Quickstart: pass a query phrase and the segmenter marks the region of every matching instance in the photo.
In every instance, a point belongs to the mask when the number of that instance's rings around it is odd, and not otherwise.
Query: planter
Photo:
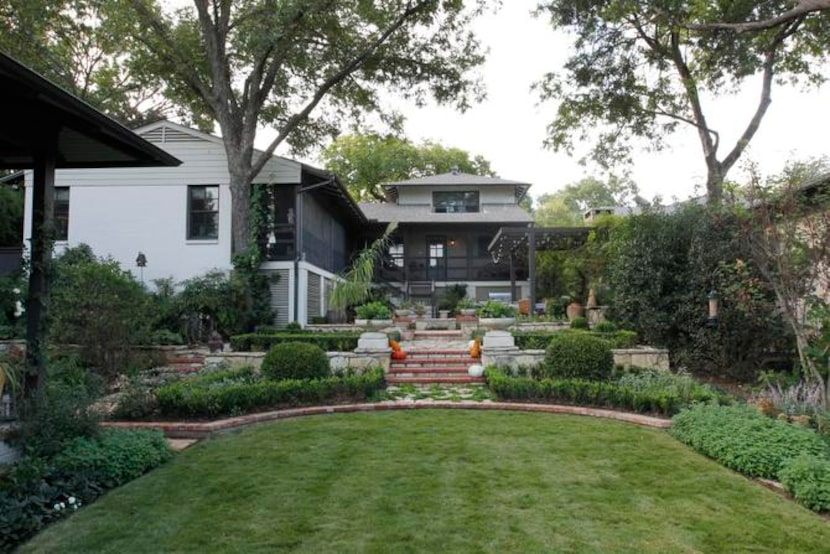
[[[494,330],[501,330],[506,329],[511,326],[515,324],[515,317],[489,318],[479,317],[479,325],[486,328]]]
[[[366,326],[370,323],[368,319],[357,319],[357,317],[354,321],[355,326]]]
[[[465,308],[460,310],[460,315],[465,316],[475,316],[477,312],[476,308]]]
[[[447,319],[449,316],[449,310],[439,310],[439,318],[442,319]]]
[[[412,311],[408,309],[396,309],[394,312],[396,317],[408,317],[412,315]]]
[[[573,302],[567,306],[566,310],[566,314],[569,321],[573,321],[575,318],[583,316],[583,306],[577,302]]]
[[[368,321],[369,326],[374,327],[391,327],[393,324],[393,320],[389,319],[372,319]]]

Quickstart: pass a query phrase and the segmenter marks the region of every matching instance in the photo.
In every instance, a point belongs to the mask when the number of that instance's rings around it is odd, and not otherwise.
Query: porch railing
[[[382,268],[379,275],[381,280],[394,282],[419,281],[445,281],[454,282],[477,281],[508,281],[510,277],[509,265],[505,264],[495,264],[490,257],[478,256],[450,256],[435,258],[426,256],[424,257],[389,255],[384,259]],[[526,279],[527,272],[525,268],[516,267],[516,280]]]

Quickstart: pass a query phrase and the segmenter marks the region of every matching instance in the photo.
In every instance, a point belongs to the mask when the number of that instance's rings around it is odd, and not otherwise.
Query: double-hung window
[[[219,185],[190,185],[188,189],[188,216],[187,239],[192,240],[205,240],[218,239],[219,215]]]

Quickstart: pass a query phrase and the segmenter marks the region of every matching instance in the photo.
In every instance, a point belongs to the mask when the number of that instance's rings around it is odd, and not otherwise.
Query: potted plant
[[[392,311],[382,302],[378,301],[374,301],[356,307],[355,310],[356,315],[355,322],[356,325],[367,325],[378,326],[391,325]]]
[[[414,310],[417,316],[417,317],[422,318],[425,316],[427,310],[426,305],[421,302],[417,302],[414,306]]]
[[[504,329],[515,323],[516,308],[504,303],[492,300],[487,300],[478,310],[479,324],[492,329]]]
[[[407,317],[412,314],[413,306],[412,302],[409,300],[403,300],[398,306],[395,310],[395,316],[400,317]]]
[[[471,316],[476,315],[476,303],[472,298],[468,297],[464,297],[457,302],[456,308],[461,315],[466,316]]]

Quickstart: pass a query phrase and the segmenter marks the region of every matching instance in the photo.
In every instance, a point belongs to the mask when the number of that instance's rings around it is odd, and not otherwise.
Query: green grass
[[[20,552],[332,552],[496,552],[826,552],[830,541],[830,525],[820,517],[697,454],[662,432],[606,420],[541,414],[424,410],[323,416],[266,424],[202,443],[181,454],[173,462],[117,490],[35,538]]]

